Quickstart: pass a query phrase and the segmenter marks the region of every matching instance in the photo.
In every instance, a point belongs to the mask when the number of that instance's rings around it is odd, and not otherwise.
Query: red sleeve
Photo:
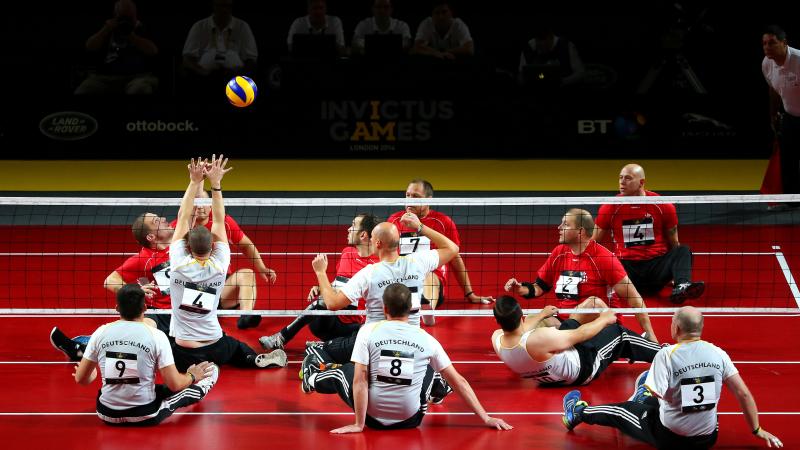
[[[627,274],[619,259],[608,251],[607,255],[600,256],[600,259],[604,260],[602,271],[606,282],[609,286],[613,287],[625,278]]]
[[[612,205],[608,204],[602,204],[599,209],[595,221],[595,225],[601,229],[605,230],[609,230],[611,229]]]
[[[132,283],[137,281],[140,276],[144,276],[143,267],[144,259],[139,253],[125,260],[120,266],[115,269],[115,272],[119,273],[125,283]]]
[[[552,287],[555,279],[554,275],[555,273],[552,268],[553,262],[557,255],[557,251],[561,248],[559,246],[551,252],[544,264],[540,267],[537,273],[537,277],[545,281],[548,285]],[[531,280],[532,282],[536,280]]]
[[[447,219],[446,236],[457,245],[459,246],[461,245],[460,238],[457,228],[455,224],[452,219],[448,216],[443,216]]]
[[[662,205],[664,228],[666,230],[670,230],[674,228],[678,225],[678,219],[676,209],[674,204],[664,204]]]
[[[238,244],[242,240],[245,235],[244,233],[236,221],[230,216],[226,214],[225,219],[225,224],[226,230],[228,237],[229,243]]]

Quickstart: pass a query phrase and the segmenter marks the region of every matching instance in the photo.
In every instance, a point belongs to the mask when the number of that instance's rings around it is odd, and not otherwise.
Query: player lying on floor
[[[497,299],[494,309],[494,316],[501,328],[492,334],[492,345],[499,358],[513,371],[542,385],[584,385],[597,378],[613,361],[622,358],[639,361],[651,362],[661,346],[616,323],[616,315],[609,308],[599,314],[571,314],[568,319],[561,322],[554,317],[558,311],[554,306],[547,306],[538,314],[525,316],[515,297],[502,296]],[[578,305],[577,309],[596,308],[608,308],[598,297],[591,297]]]

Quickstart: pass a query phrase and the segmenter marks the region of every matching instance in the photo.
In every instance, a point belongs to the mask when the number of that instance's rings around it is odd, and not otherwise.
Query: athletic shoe
[[[629,400],[629,401],[637,403],[643,403],[647,398],[652,396],[652,394],[647,388],[644,384],[648,374],[650,370],[646,370],[639,375],[635,381],[633,394]]]
[[[257,327],[260,323],[262,319],[260,315],[244,315],[240,316],[237,322],[237,328],[242,329],[253,328]]]
[[[428,401],[433,404],[441,404],[446,396],[453,392],[452,388],[446,380],[442,377],[440,373],[435,372],[433,376],[432,384],[430,393]]]
[[[581,421],[579,416],[583,409],[589,405],[586,401],[581,400],[581,394],[579,390],[573,390],[566,394],[563,399],[563,407],[564,413],[562,416],[562,422],[568,430],[574,429]]]
[[[277,349],[269,353],[263,353],[256,356],[255,361],[255,365],[260,368],[281,367],[286,367],[288,363],[288,359],[286,353],[281,349]]]
[[[72,341],[80,345],[86,346],[91,336],[89,335],[79,335],[72,338]]]
[[[212,372],[210,376],[199,381],[195,384],[203,390],[204,395],[208,393],[211,388],[215,385],[218,380],[220,367],[215,364],[211,364]]]
[[[269,336],[263,336],[259,338],[259,342],[264,349],[266,350],[283,349],[285,344],[285,340],[282,334],[279,332]]]
[[[305,393],[309,394],[315,390],[313,384],[312,376],[322,371],[324,366],[322,364],[316,356],[312,354],[307,354],[302,362],[299,376],[301,380],[301,390]]]
[[[81,360],[86,346],[73,341],[56,327],[54,327],[51,331],[49,338],[53,347],[62,352],[68,357],[70,361],[77,362]]]
[[[683,303],[686,299],[693,299],[702,295],[706,286],[703,281],[698,281],[694,282],[681,283],[674,288],[670,296],[670,300],[672,303],[679,304]]]
[[[324,341],[306,341],[305,343],[305,347],[308,348],[318,348],[318,349],[323,347],[325,343]]]

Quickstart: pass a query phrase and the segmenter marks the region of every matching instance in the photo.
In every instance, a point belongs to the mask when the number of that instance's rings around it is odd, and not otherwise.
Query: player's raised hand
[[[228,159],[221,154],[218,159],[214,153],[210,162],[205,170],[205,175],[212,184],[212,188],[219,185],[219,183],[225,174],[231,170],[233,170],[233,167],[227,167]]]
[[[206,167],[206,162],[199,157],[195,160],[196,159],[192,158],[187,166],[189,173],[191,182],[202,182],[204,175],[204,171]]]
[[[406,212],[401,218],[400,221],[403,226],[410,229],[417,230],[420,228],[421,224],[420,220],[416,214],[410,212]]]
[[[324,273],[327,271],[328,263],[327,256],[324,254],[319,254],[312,260],[312,266],[313,270],[317,273]]]

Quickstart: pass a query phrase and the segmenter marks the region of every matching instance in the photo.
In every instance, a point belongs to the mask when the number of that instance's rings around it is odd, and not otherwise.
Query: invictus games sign
[[[432,122],[438,120],[451,120],[454,116],[453,102],[444,100],[379,100],[351,101],[322,101],[321,106],[321,119],[328,124],[329,137],[336,142],[349,143],[350,151],[394,151],[398,143],[424,142],[432,139]]]

